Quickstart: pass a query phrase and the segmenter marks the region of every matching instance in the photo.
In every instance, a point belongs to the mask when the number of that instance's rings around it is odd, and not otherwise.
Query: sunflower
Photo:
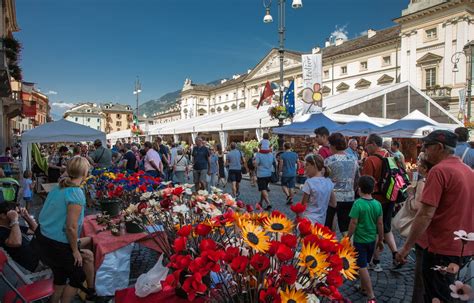
[[[327,227],[316,223],[311,229],[312,234],[317,236],[321,239],[325,239],[329,240],[333,242],[337,242],[337,239],[334,232],[333,232]]]
[[[307,298],[305,293],[299,290],[287,288],[286,291],[280,291],[281,301],[281,303],[294,303],[307,302]]]
[[[299,256],[300,263],[297,265],[306,268],[309,272],[312,279],[315,275],[322,275],[327,273],[327,269],[330,265],[330,263],[326,261],[329,255],[321,252],[316,245],[309,243],[307,245],[303,245],[303,247]]]
[[[348,237],[344,237],[340,243],[340,248],[341,247],[338,251],[338,256],[341,258],[343,267],[340,273],[347,279],[352,280],[356,279],[355,275],[357,275],[358,266],[356,265],[357,257],[357,253],[354,247],[352,246]]]
[[[242,234],[244,242],[251,247],[257,251],[265,253],[270,248],[269,238],[261,228],[251,223],[248,222],[243,225],[242,230]]]
[[[240,214],[236,212],[234,216],[235,220],[235,224],[241,229],[247,224],[251,224],[250,215],[251,214],[247,213]]]
[[[271,232],[284,233],[290,233],[293,227],[293,222],[288,219],[288,218],[280,216],[271,216],[266,219],[265,224],[266,230]]]

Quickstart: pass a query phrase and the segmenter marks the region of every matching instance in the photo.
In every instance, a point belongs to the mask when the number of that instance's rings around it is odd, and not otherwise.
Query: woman
[[[186,155],[181,148],[177,150],[177,155],[173,160],[174,182],[179,183],[177,184],[182,184],[186,183],[186,176],[188,176],[189,170],[189,162]]]
[[[333,191],[334,185],[330,179],[328,178],[330,171],[324,164],[323,158],[319,155],[309,154],[305,159],[305,173],[307,177],[302,190],[303,191],[302,204],[307,206],[303,216],[308,219],[313,223],[325,224],[326,216],[328,206],[336,207],[336,198]]]
[[[329,147],[332,155],[325,159],[324,164],[331,170],[330,178],[334,184],[334,188],[337,204],[336,208],[330,207],[328,209],[325,225],[333,230],[333,223],[336,212],[339,230],[343,234],[347,233],[350,221],[349,213],[355,200],[354,184],[357,184],[358,174],[358,167],[357,160],[351,155],[347,154],[347,145],[345,137],[340,133],[333,133],[328,137]]]
[[[216,145],[218,160],[218,169],[219,167],[218,174],[218,181],[217,183],[218,185],[222,183],[222,187],[225,187],[227,183],[226,181],[225,168],[225,156],[221,145],[219,144]]]
[[[208,183],[208,192],[211,192],[211,188],[213,187],[217,187],[218,183],[219,175],[218,176],[219,166],[219,159],[217,154],[216,153],[216,148],[215,148],[211,146],[209,149],[210,155],[209,159],[210,163],[210,179]]]
[[[39,226],[35,233],[38,246],[38,252],[41,260],[52,269],[54,280],[54,292],[51,298],[52,303],[68,303],[72,301],[77,292],[78,288],[82,288],[87,274],[88,294],[93,294],[93,278],[90,279],[92,269],[92,278],[94,273],[93,262],[89,266],[83,265],[83,253],[80,249],[79,237],[83,222],[86,199],[83,191],[80,186],[87,176],[89,169],[88,160],[82,157],[75,157],[69,162],[66,170],[68,175],[49,193],[39,216]]]
[[[260,151],[255,155],[254,166],[256,167],[257,183],[257,187],[261,194],[260,197],[260,201],[257,205],[263,208],[263,202],[267,203],[266,204],[265,210],[269,211],[273,208],[269,200],[269,196],[268,192],[269,190],[268,186],[271,181],[272,177],[271,176],[275,169],[275,158],[273,153],[261,153]]]
[[[48,182],[52,183],[56,183],[60,177],[63,170],[67,162],[66,155],[69,149],[65,146],[61,146],[58,151],[58,152],[51,155],[48,161]]]

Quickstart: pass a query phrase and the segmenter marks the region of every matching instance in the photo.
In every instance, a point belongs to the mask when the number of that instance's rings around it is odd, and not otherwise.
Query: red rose
[[[259,302],[262,303],[281,303],[281,298],[276,288],[272,287],[270,287],[266,289],[262,289],[259,294]]]
[[[180,237],[176,239],[175,239],[173,248],[176,253],[183,251],[186,247],[187,239],[184,237]]]
[[[319,241],[319,237],[315,235],[311,234],[304,237],[303,240],[304,245],[312,244],[313,245],[317,245]]]
[[[229,264],[231,263],[233,259],[240,255],[240,251],[239,248],[235,247],[228,247],[225,252],[224,261]]]
[[[331,253],[335,253],[338,251],[339,245],[338,243],[331,241],[327,239],[319,239],[318,245],[323,251]]]
[[[270,247],[268,251],[268,254],[272,256],[274,256],[276,254],[279,247],[281,243],[277,241],[273,240],[271,241],[270,242]]]
[[[329,256],[327,260],[328,261],[330,262],[331,266],[332,269],[338,272],[343,269],[343,264],[342,260],[338,255],[334,254],[330,256]]]
[[[294,251],[290,248],[284,244],[280,244],[279,246],[276,254],[278,258],[281,262],[284,262],[289,260],[293,258],[294,254]]]
[[[290,206],[290,208],[294,213],[298,215],[302,213],[306,210],[306,205],[305,205],[300,202]]]
[[[190,225],[185,225],[180,228],[180,229],[177,233],[179,236],[184,237],[188,237],[190,234],[192,230],[192,226]]]
[[[297,241],[297,237],[294,235],[290,234],[286,234],[281,237],[281,242],[287,246],[291,248],[295,248],[296,246]]]
[[[246,211],[250,213],[253,212],[254,209],[253,208],[250,204],[246,204],[245,208],[246,206]]]
[[[281,267],[281,279],[286,283],[289,285],[291,285],[295,283],[297,276],[297,270],[294,266],[290,265],[284,265],[282,266]]]
[[[230,265],[231,269],[237,273],[241,273],[244,272],[249,262],[249,260],[247,257],[243,256],[237,256],[237,257],[233,259]]]
[[[330,285],[337,287],[341,286],[343,283],[343,279],[341,273],[340,275],[340,271],[332,269],[329,273],[328,273],[326,281],[327,284]]]
[[[245,206],[244,202],[240,200],[238,200],[236,204],[239,208],[244,208]]]
[[[298,228],[300,233],[303,237],[307,235],[311,234],[312,225],[310,220],[306,219],[302,219],[299,221]]]
[[[250,263],[258,272],[262,272],[266,270],[269,266],[270,265],[270,261],[268,257],[259,253],[257,254],[256,254],[251,258]]]
[[[160,201],[160,206],[164,209],[169,209],[169,208],[171,204],[171,200],[169,198],[165,198],[161,200]]]
[[[200,223],[196,226],[195,230],[198,235],[202,236],[206,236],[210,232],[212,228],[210,226]]]
[[[181,195],[184,191],[183,187],[178,187],[174,188],[174,189],[172,193],[173,195],[177,195],[177,196]]]
[[[203,239],[200,244],[199,247],[201,251],[212,250],[216,250],[217,247],[215,242],[211,239]]]

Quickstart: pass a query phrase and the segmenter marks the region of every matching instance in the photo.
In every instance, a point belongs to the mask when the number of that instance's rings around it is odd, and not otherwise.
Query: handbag
[[[406,238],[409,235],[412,224],[416,215],[417,211],[414,207],[414,203],[416,203],[416,199],[418,196],[418,185],[414,189],[414,194],[406,201],[398,212],[395,216],[392,221],[392,227],[400,232],[401,236]]]

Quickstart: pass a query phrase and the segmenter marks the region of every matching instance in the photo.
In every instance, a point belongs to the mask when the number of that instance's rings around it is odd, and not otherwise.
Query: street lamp
[[[456,52],[452,55],[451,60],[453,64],[453,68],[452,70],[454,73],[459,72],[458,64],[461,58],[461,56],[465,56],[466,60],[466,70],[467,92],[467,119],[469,123],[471,119],[471,111],[472,99],[471,101],[472,90],[473,62],[474,41],[470,41],[463,47],[463,51]]]
[[[286,0],[278,0],[278,24],[279,42],[279,46],[280,72],[279,78],[280,78],[279,90],[280,92],[279,101],[279,105],[283,107],[284,77],[284,56],[285,48],[284,44],[285,40],[285,8]],[[270,13],[270,8],[273,0],[263,0],[263,4],[265,9],[264,23],[270,23],[274,21]],[[295,10],[303,7],[302,0],[292,0],[292,6]],[[283,135],[279,133],[278,138],[278,143],[280,151],[283,147]],[[284,121],[284,117],[278,117],[278,125],[279,127],[283,126]]]
[[[138,121],[139,113],[139,95],[142,91],[141,88],[141,84],[139,80],[139,78],[137,75],[137,79],[135,83],[135,90],[134,88],[133,94],[136,95],[136,115]]]

